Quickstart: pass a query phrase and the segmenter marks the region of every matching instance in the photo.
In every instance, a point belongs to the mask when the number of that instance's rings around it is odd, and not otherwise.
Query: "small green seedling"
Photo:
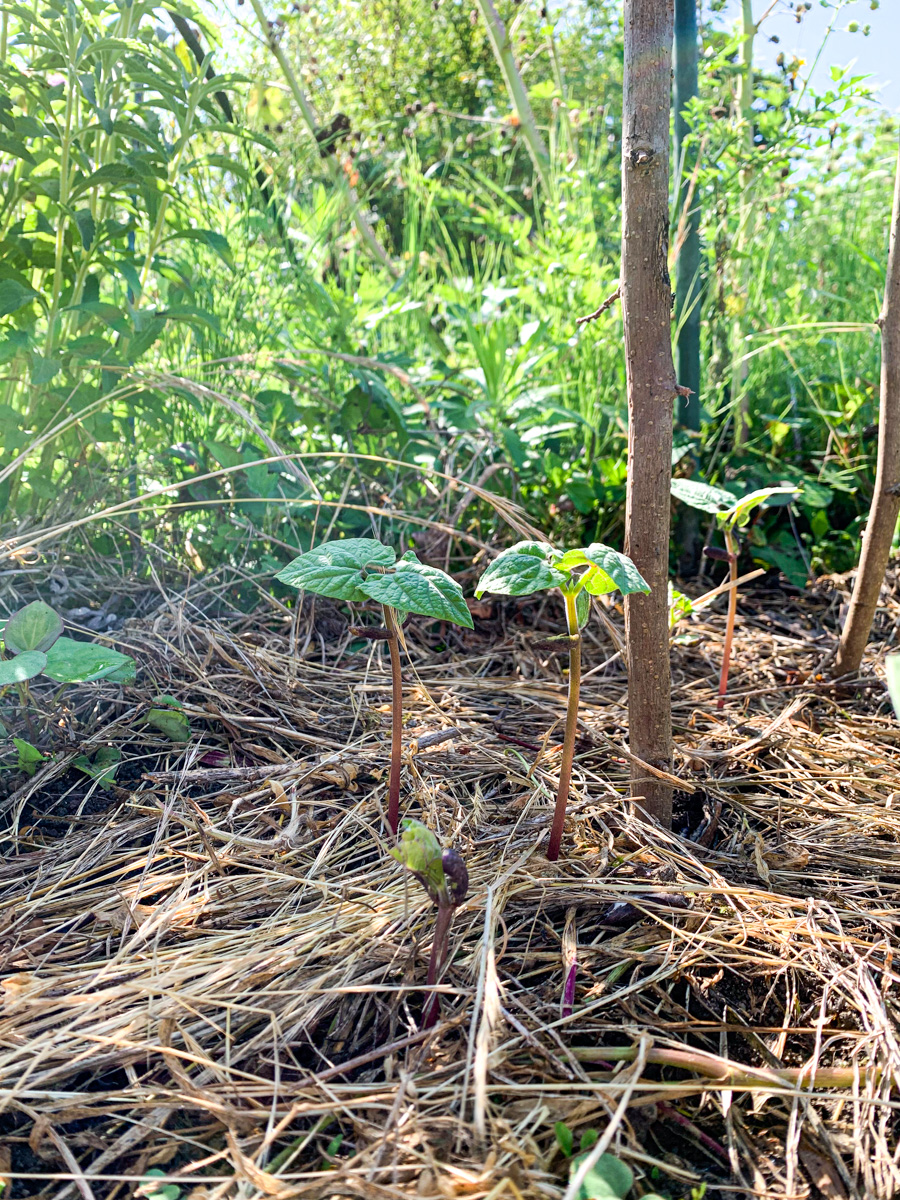
[[[2,629],[4,655],[0,659],[0,691],[12,685],[16,686],[30,736],[33,732],[28,706],[28,682],[40,675],[61,684],[89,682],[104,679],[116,682],[128,682],[135,677],[135,664],[133,659],[108,647],[73,640],[63,635],[64,625],[61,617],[53,608],[41,601],[34,601],[10,616]],[[38,760],[23,757],[20,749],[20,768],[33,775]]]
[[[402,716],[402,693],[399,614],[413,613],[471,628],[473,623],[460,586],[443,571],[419,562],[412,550],[397,561],[394,550],[373,539],[353,538],[325,543],[301,555],[276,574],[277,580],[302,590],[335,599],[351,602],[377,601],[382,607],[384,629],[380,634],[388,641],[392,671],[392,738],[388,812],[388,821],[392,832],[396,834],[399,826]]]
[[[401,823],[401,834],[397,845],[389,853],[419,881],[437,907],[437,915],[427,975],[427,986],[432,989],[439,980],[445,962],[454,911],[463,901],[468,890],[468,873],[466,865],[460,854],[452,848],[443,849],[434,834],[422,822],[405,817]],[[438,994],[430,992],[423,1014],[423,1028],[430,1028],[437,1022],[440,1006]]]
[[[675,498],[692,507],[715,515],[726,544],[725,553],[706,550],[707,556],[715,558],[721,555],[729,565],[730,586],[728,612],[719,687],[717,708],[722,710],[725,701],[737,607],[738,553],[737,530],[746,527],[753,509],[773,502],[773,497],[794,497],[800,489],[789,486],[782,486],[757,490],[739,498],[724,489],[692,479],[672,478],[671,493]]]
[[[563,1122],[557,1122],[554,1128],[557,1143],[564,1156],[570,1160],[570,1179],[581,1176],[575,1194],[577,1200],[623,1200],[629,1193],[634,1183],[633,1173],[629,1167],[614,1155],[607,1153],[592,1156],[591,1151],[599,1139],[598,1131],[591,1129],[584,1131],[580,1140],[580,1152],[575,1155],[573,1130]],[[642,1200],[662,1200],[658,1195],[652,1194],[643,1196]]]
[[[183,711],[183,705],[174,697],[167,695],[160,695],[155,698],[155,706],[149,710],[144,719],[146,724],[156,729],[171,741],[176,742],[189,742],[191,735],[191,731],[189,722]]]
[[[488,592],[518,597],[558,587],[565,601],[569,655],[569,680],[567,713],[562,761],[556,803],[547,856],[553,862],[559,857],[574,755],[581,676],[581,631],[590,616],[590,596],[607,594],[617,590],[624,595],[649,592],[650,588],[628,557],[600,543],[566,551],[556,549],[547,543],[524,541],[513,546],[499,555],[480,578],[476,590],[476,597]]]

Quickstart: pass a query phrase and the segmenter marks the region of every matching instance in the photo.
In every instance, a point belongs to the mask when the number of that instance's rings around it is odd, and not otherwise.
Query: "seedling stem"
[[[737,609],[737,586],[732,586],[729,592],[729,599],[726,629],[719,686],[717,709],[721,710],[725,703],[732,645]],[[732,529],[726,526],[724,530],[730,573],[730,584],[735,585],[738,577],[738,557],[736,540]]]
[[[392,687],[392,729],[388,811],[388,822],[392,833],[397,835],[399,823],[400,787],[402,743],[402,690],[399,628],[395,611],[389,605],[382,605],[384,624],[390,635],[388,641],[391,663]]]
[[[569,671],[567,713],[561,767],[554,814],[547,855],[549,861],[556,861],[559,857],[564,827],[566,808],[572,773],[580,691],[581,669],[581,639],[576,608],[576,592],[564,593],[566,617],[569,639]]]

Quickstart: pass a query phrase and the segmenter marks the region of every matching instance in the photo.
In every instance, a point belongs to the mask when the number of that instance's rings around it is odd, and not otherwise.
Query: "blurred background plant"
[[[478,7],[444,0],[282,5],[266,12],[264,30],[242,0],[231,10],[129,0],[50,0],[36,8],[0,5],[0,336],[3,535],[60,552],[114,556],[123,571],[147,572],[147,556],[199,573],[230,565],[229,604],[248,605],[277,566],[324,536],[406,537],[426,559],[453,570],[456,548],[439,526],[450,523],[481,543],[493,536],[492,505],[439,473],[518,502],[553,541],[619,542],[624,498],[626,423],[621,321],[616,305],[582,328],[575,324],[614,291],[618,274],[621,48],[620,5],[608,0],[497,5],[550,165],[539,180]],[[783,55],[771,72],[741,71],[740,37],[703,4],[699,94],[686,111],[694,171],[673,212],[673,259],[690,204],[701,212],[702,379],[699,429],[677,432],[676,471],[740,493],[783,483],[803,484],[796,504],[764,510],[749,532],[747,553],[794,584],[853,566],[873,481],[879,345],[875,325],[882,289],[897,121],[870,97],[868,81],[837,66],[824,92],[807,83],[810,67]],[[842,28],[866,3],[832,3]]]

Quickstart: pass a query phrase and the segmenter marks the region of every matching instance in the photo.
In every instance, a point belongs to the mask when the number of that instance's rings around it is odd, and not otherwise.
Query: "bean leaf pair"
[[[772,506],[786,504],[799,493],[800,487],[785,485],[757,490],[738,498],[725,489],[694,479],[672,478],[670,488],[672,496],[693,508],[716,515],[719,525],[733,529],[746,527],[752,510],[759,505]]]
[[[124,683],[134,677],[135,667],[133,659],[108,647],[74,640],[63,636],[64,622],[53,608],[41,601],[34,601],[11,616],[6,623],[2,635],[6,652],[14,657],[0,660],[0,687],[23,683],[42,674],[57,683],[78,683],[107,679]]]
[[[564,551],[542,542],[524,541],[516,544],[499,555],[483,574],[477,586],[476,596],[480,597],[484,592],[520,596],[556,587],[565,592],[604,595],[617,590],[626,595],[650,590],[630,558],[601,543]],[[589,610],[585,608],[585,621]]]
[[[518,597],[558,587],[564,598],[569,646],[569,681],[566,725],[557,797],[547,854],[551,862],[559,857],[574,755],[581,674],[581,631],[590,617],[590,596],[607,594],[617,590],[626,595],[650,592],[649,587],[630,558],[601,543],[564,551],[542,542],[522,541],[500,554],[483,574],[476,588],[477,598],[489,591]]]
[[[275,575],[281,582],[330,598],[353,602],[373,600],[404,613],[414,613],[472,628],[473,622],[459,585],[443,571],[420,562],[411,550],[398,560],[393,549],[372,539],[354,538],[322,544],[297,558]]]

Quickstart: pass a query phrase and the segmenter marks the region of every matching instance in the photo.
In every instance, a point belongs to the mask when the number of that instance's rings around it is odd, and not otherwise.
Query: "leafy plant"
[[[437,915],[428,968],[427,983],[430,989],[438,982],[446,957],[454,910],[462,903],[468,890],[468,873],[466,865],[460,854],[452,848],[443,849],[434,834],[422,822],[405,817],[401,823],[401,834],[397,845],[390,850],[390,854],[419,881],[437,907]],[[440,1008],[439,996],[431,991],[423,1013],[423,1028],[429,1028],[437,1022]]]
[[[112,786],[117,770],[122,758],[121,751],[115,747],[100,747],[91,759],[86,755],[80,755],[74,761],[73,766],[97,782],[101,788],[107,789]]]
[[[519,596],[558,588],[564,598],[569,652],[568,701],[562,763],[547,855],[551,862],[559,858],[574,755],[581,676],[581,631],[590,616],[590,596],[607,594],[617,590],[624,595],[649,592],[649,587],[628,557],[601,543],[566,551],[558,550],[546,542],[522,541],[500,554],[482,575],[476,587],[476,596],[481,597],[486,592]]]
[[[178,742],[186,742],[190,740],[191,732],[189,722],[183,711],[183,705],[172,696],[161,695],[156,697],[155,706],[149,710],[144,719],[145,723],[156,729],[171,741]]]
[[[603,1153],[584,1170],[576,1195],[577,1200],[624,1200],[632,1188],[634,1181],[633,1171],[613,1154]],[[599,1139],[598,1132],[590,1127],[581,1134],[579,1154],[574,1154],[574,1134],[570,1127],[563,1122],[557,1122],[554,1131],[557,1143],[564,1156],[570,1160],[570,1175],[572,1179],[579,1173]],[[662,1200],[654,1194],[646,1194],[642,1200]]]
[[[108,647],[77,641],[63,636],[64,623],[57,612],[43,601],[34,601],[12,615],[7,621],[2,632],[5,653],[12,656],[0,659],[0,687],[23,683],[42,674],[59,683],[89,682],[107,678],[123,682],[134,676],[135,660]]]
[[[719,686],[718,710],[724,708],[737,607],[737,587],[739,546],[736,531],[747,526],[754,508],[775,501],[776,497],[795,497],[800,489],[790,486],[781,486],[757,490],[738,498],[724,489],[693,479],[672,478],[671,493],[675,498],[692,507],[715,515],[718,526],[724,537],[726,548],[723,556],[729,565],[730,583],[728,611]],[[711,557],[719,557],[721,552],[711,552],[707,547],[706,554]]]
[[[392,674],[392,734],[388,821],[393,834],[398,832],[401,760],[402,694],[399,614],[415,613],[473,629],[473,622],[459,585],[443,571],[420,562],[411,550],[397,560],[394,550],[373,539],[349,538],[323,544],[300,555],[275,575],[277,579],[301,590],[349,602],[377,601],[381,606],[384,622],[383,636],[389,643]]]

